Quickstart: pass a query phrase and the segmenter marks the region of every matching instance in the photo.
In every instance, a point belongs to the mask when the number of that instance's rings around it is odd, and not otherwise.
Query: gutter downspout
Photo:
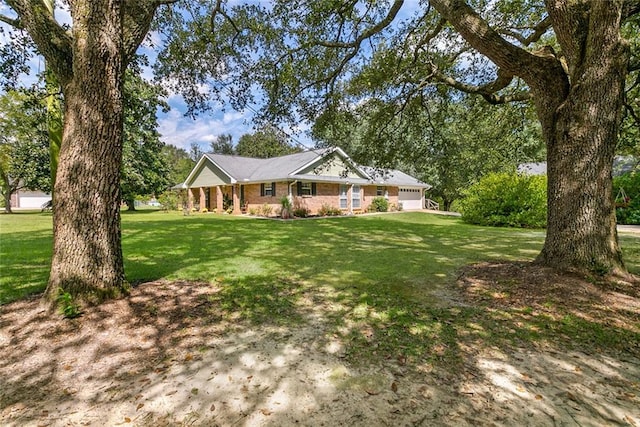
[[[289,184],[288,197],[290,202],[293,203],[292,186],[296,184],[297,184],[298,180],[295,180]]]

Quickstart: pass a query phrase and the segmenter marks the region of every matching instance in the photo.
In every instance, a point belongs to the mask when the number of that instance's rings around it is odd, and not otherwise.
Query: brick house
[[[285,196],[292,200],[296,198],[314,214],[324,205],[339,208],[344,212],[366,211],[373,199],[380,196],[387,198],[390,204],[402,205],[405,210],[424,208],[424,191],[431,187],[415,178],[397,170],[382,170],[356,165],[340,147],[308,151],[279,157],[264,159],[215,154],[204,154],[184,182],[173,188],[187,190],[189,209],[215,211],[222,214],[221,206],[228,206],[233,215],[259,208],[266,204],[271,205],[275,214],[280,205],[280,200]]]

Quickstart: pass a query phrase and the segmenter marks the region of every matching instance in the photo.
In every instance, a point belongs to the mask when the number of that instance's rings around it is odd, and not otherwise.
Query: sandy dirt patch
[[[293,326],[257,325],[220,315],[207,297],[220,290],[210,284],[183,282],[151,282],[135,287],[129,297],[89,309],[79,319],[67,320],[46,315],[36,298],[0,306],[0,426],[134,425],[139,426],[185,425],[210,426],[335,426],[555,425],[566,426],[640,425],[640,361],[633,351],[613,355],[540,346],[504,349],[491,346],[466,346],[463,365],[450,370],[445,366],[425,367],[392,359],[378,363],[346,361],[344,350],[350,344],[336,334],[325,316],[333,307],[322,299],[327,290],[317,289],[299,308],[303,321]],[[482,301],[488,307],[525,302],[536,309],[545,309],[545,293],[558,292],[584,316],[608,316],[630,328],[639,328],[640,301],[635,289],[602,290],[595,285],[574,297],[567,293],[580,279],[512,264],[486,265],[467,268],[451,291],[457,304],[473,304]],[[584,310],[596,301],[603,303],[599,310]],[[500,295],[502,286],[511,286],[509,296]]]

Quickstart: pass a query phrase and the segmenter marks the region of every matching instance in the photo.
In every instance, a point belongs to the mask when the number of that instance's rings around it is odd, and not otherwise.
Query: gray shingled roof
[[[618,176],[634,170],[638,164],[638,159],[632,156],[615,156],[613,163],[613,176]],[[539,162],[537,163],[525,163],[518,165],[517,170],[518,173],[523,173],[531,175],[547,175],[547,162]]]
[[[277,157],[264,159],[206,153],[206,156],[231,176],[239,182],[246,180],[256,182],[282,179],[283,180],[289,179],[291,173],[304,166],[321,157],[325,154],[327,150],[314,150]]]
[[[207,153],[203,155],[238,182],[257,182],[284,181],[292,179],[303,180],[311,180],[321,182],[348,182],[354,184],[362,184],[377,183],[381,185],[388,185],[427,188],[432,187],[409,175],[397,170],[385,170],[382,174],[380,169],[359,166],[354,164],[367,178],[343,178],[304,174],[294,174],[294,173],[320,159],[324,156],[337,150],[328,148],[308,151],[277,157],[265,159]],[[184,183],[176,187],[185,188]],[[341,149],[337,151],[344,154]]]
[[[373,182],[388,185],[411,187],[419,187],[428,189],[432,187],[432,186],[421,181],[401,171],[392,169],[381,169],[370,167],[361,167],[367,174],[373,178]]]

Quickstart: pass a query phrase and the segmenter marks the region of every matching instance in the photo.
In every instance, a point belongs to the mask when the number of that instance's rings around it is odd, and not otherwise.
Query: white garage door
[[[398,196],[399,203],[401,203],[404,210],[415,210],[422,209],[423,205],[422,190],[418,188],[399,188],[399,198]]]
[[[51,200],[51,196],[28,196],[20,195],[19,207],[22,208],[40,209],[43,204]]]

